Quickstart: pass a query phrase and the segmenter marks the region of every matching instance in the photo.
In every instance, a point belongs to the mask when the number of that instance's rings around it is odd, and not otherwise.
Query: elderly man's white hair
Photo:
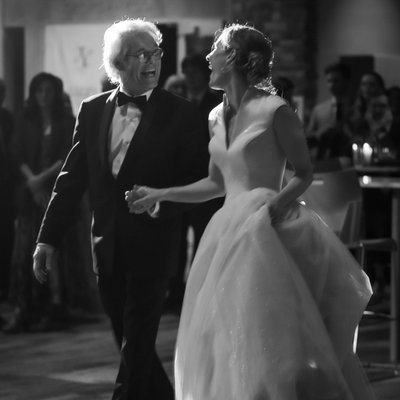
[[[120,82],[120,74],[118,64],[123,57],[125,56],[126,48],[122,45],[125,38],[138,32],[145,32],[151,35],[155,41],[157,45],[160,45],[162,41],[162,35],[160,31],[154,23],[146,20],[137,18],[138,19],[128,19],[116,22],[113,24],[105,31],[103,45],[103,65],[109,79],[112,83],[119,84]]]

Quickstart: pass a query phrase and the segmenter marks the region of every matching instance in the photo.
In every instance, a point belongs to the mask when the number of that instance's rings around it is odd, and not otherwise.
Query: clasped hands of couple
[[[151,214],[156,206],[160,201],[168,200],[168,189],[157,189],[144,186],[134,185],[131,191],[125,191],[125,199],[128,203],[129,213],[140,214],[147,212]],[[284,206],[278,204],[274,198],[268,202],[268,210],[272,225],[276,226],[291,217],[298,216],[299,208],[300,203],[296,200]]]
[[[159,201],[163,200],[163,189],[156,189],[144,186],[134,185],[131,191],[125,191],[125,200],[127,201],[129,210],[130,213],[141,214],[147,212],[152,212]]]

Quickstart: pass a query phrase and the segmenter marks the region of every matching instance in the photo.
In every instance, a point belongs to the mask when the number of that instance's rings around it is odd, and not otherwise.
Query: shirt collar
[[[136,97],[144,95],[146,96],[146,100],[148,101],[150,96],[152,93],[154,89],[150,89],[150,90],[138,95],[136,95],[132,97]],[[131,94],[126,91],[121,88],[123,87],[120,87],[120,91],[127,95],[128,96],[133,96]]]

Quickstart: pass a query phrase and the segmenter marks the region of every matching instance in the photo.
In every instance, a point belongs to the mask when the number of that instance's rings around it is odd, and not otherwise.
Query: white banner
[[[65,92],[70,96],[74,113],[76,114],[83,99],[101,91],[102,81],[105,74],[102,64],[102,52],[103,34],[108,25],[50,25],[46,27],[45,34],[45,71],[56,75],[63,80]]]

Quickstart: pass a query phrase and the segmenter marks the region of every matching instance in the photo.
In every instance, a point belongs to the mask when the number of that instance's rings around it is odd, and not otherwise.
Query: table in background
[[[375,167],[371,166],[356,170],[360,173],[359,179],[360,185],[363,189],[391,189],[391,237],[395,240],[397,247],[397,251],[392,255],[391,262],[391,301],[390,308],[392,321],[390,331],[390,361],[397,365],[400,360],[400,349],[399,310],[400,306],[399,302],[400,280],[400,259],[399,255],[400,247],[400,176],[394,176],[389,174],[396,174],[400,172],[400,167]]]

